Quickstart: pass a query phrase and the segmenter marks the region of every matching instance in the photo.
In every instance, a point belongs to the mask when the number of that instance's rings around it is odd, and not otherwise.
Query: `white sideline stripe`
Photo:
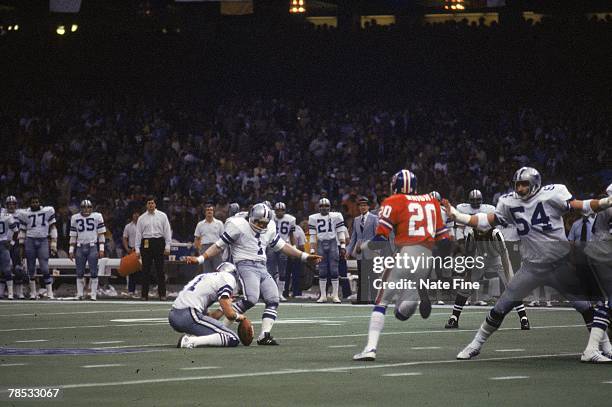
[[[339,323],[328,323],[324,324],[321,325],[325,326],[340,326],[343,324]]]
[[[384,374],[381,376],[388,377],[394,377],[413,376],[418,376],[423,374],[420,372],[406,372],[404,373],[396,373]]]
[[[523,379],[527,379],[530,377],[528,376],[504,376],[500,377],[491,377],[490,380],[508,380]]]
[[[502,349],[494,350],[497,352],[523,352],[526,350],[524,349],[516,348],[518,349]]]
[[[85,365],[81,367],[84,368],[98,368],[115,367],[120,367],[125,365],[123,364],[100,364],[98,365]]]
[[[188,371],[195,370],[204,370],[213,369],[217,369],[220,367],[216,366],[203,366],[199,367],[190,367],[180,368],[180,370],[184,370]]]
[[[90,342],[93,344],[112,344],[119,343],[123,343],[126,341],[116,340],[114,341],[102,341]]]
[[[9,363],[5,364],[0,364],[0,367],[6,367],[21,366],[25,366],[28,364],[24,363]]]
[[[38,339],[36,340],[19,340],[14,342],[17,343],[31,343],[44,342],[48,342],[48,340],[44,339]]]
[[[332,345],[327,347],[330,348],[344,348],[357,347],[357,345],[353,344],[354,345],[348,344],[346,345]]]
[[[441,347],[435,346],[431,346],[427,347],[411,347],[412,350],[428,350],[437,349],[441,349]]]
[[[249,377],[274,376],[279,376],[293,374],[320,373],[369,369],[378,369],[411,366],[464,363],[479,363],[492,361],[549,358],[571,356],[577,356],[581,353],[561,353],[559,354],[551,354],[520,356],[487,358],[483,358],[470,361],[463,361],[454,359],[450,360],[430,361],[410,362],[383,364],[368,364],[358,363],[348,366],[327,368],[311,369],[290,369],[265,372],[243,373],[218,375],[164,378],[111,382],[102,382],[71,384],[48,386],[45,387],[67,389],[124,386],[159,383],[223,379],[231,379]],[[0,393],[8,393],[9,389],[3,388]]]
[[[39,316],[62,315],[87,314],[120,313],[118,312],[126,313],[138,312],[161,311],[166,311],[166,309],[152,310],[154,309],[140,309],[138,310],[108,310],[86,311],[65,312],[43,313],[32,313],[10,314],[0,314],[0,317],[11,317],[34,316]]]

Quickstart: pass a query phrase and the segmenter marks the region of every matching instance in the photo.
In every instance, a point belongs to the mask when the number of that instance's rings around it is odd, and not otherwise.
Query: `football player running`
[[[405,257],[426,259],[432,256],[432,250],[436,242],[448,238],[447,228],[442,218],[440,203],[431,194],[417,195],[417,177],[411,172],[404,169],[394,175],[391,182],[391,191],[392,195],[383,201],[379,214],[379,221],[374,241],[388,241],[391,233],[395,232],[394,244],[399,252]],[[384,320],[387,307],[390,303],[395,302],[395,315],[397,319],[404,321],[410,318],[417,308],[419,294],[417,289],[386,289],[384,285],[379,290],[371,316],[368,332],[368,341],[363,351],[353,356],[353,360],[360,361],[375,361],[379,338],[384,326]],[[405,280],[415,281],[425,278],[430,274],[431,270],[427,262],[422,262],[415,268],[402,268],[397,265],[392,269],[386,269],[382,276],[382,283],[396,283]]]
[[[261,295],[265,303],[265,307],[262,317],[262,325],[260,334],[257,341],[258,345],[278,345],[270,333],[277,316],[277,311],[279,304],[278,288],[274,280],[267,270],[266,263],[266,248],[270,247],[273,251],[281,251],[288,256],[300,258],[304,262],[315,264],[320,263],[321,257],[307,254],[287,244],[276,232],[274,227],[269,227],[272,215],[270,210],[264,203],[254,204],[249,213],[248,219],[240,216],[235,216],[227,220],[224,233],[218,241],[206,250],[204,254],[198,257],[187,257],[187,263],[203,263],[205,259],[218,255],[227,247],[231,247],[231,253],[244,294],[244,298],[233,304],[234,310],[242,315],[255,305]],[[233,321],[228,320],[228,324]]]
[[[499,328],[505,316],[512,308],[520,303],[534,288],[547,285],[557,289],[567,297],[582,315],[588,327],[592,323],[589,343],[581,357],[581,361],[593,363],[611,363],[612,349],[605,331],[609,317],[606,309],[599,307],[593,312],[590,302],[581,300],[581,295],[584,291],[583,283],[575,274],[569,260],[570,245],[566,237],[562,215],[573,209],[588,214],[609,208],[612,204],[610,196],[599,200],[575,200],[565,185],[557,184],[542,186],[540,173],[536,169],[529,167],[522,167],[513,176],[514,191],[500,197],[495,213],[462,214],[445,201],[444,204],[448,212],[457,222],[485,231],[498,225],[515,224],[520,237],[522,261],[521,266],[482,324],[473,340],[456,357],[461,360],[470,359],[478,355],[487,339]]]
[[[482,256],[484,260],[484,267],[480,268],[475,267],[468,271],[465,281],[476,282],[483,279],[486,271],[495,271],[505,288],[514,273],[512,268],[503,236],[497,227],[484,232],[466,226],[463,231],[465,238],[466,253],[470,255]],[[495,206],[484,204],[481,190],[474,189],[468,193],[468,203],[459,204],[456,209],[462,213],[470,215],[481,213],[495,213]],[[448,329],[459,328],[459,319],[464,306],[472,293],[478,290],[465,290],[461,289],[457,291],[452,313],[444,328]],[[521,330],[529,330],[530,326],[524,304],[520,303],[515,308],[519,317]],[[475,305],[487,305],[482,302]]]
[[[213,273],[203,273],[198,275],[185,285],[174,302],[168,318],[171,327],[178,332],[183,333],[178,342],[177,348],[190,348],[207,346],[214,347],[236,347],[239,343],[238,336],[218,320],[223,316],[232,321],[241,321],[245,317],[232,309],[232,294],[236,288],[236,269],[234,265],[227,262],[222,262]],[[217,300],[221,308],[214,311],[208,311],[209,307]]]
[[[56,217],[54,208],[50,206],[41,206],[39,197],[35,195],[30,198],[30,206],[27,210],[20,211],[18,215],[20,224],[20,229],[19,238],[21,257],[23,258],[24,250],[27,261],[27,267],[30,290],[30,299],[37,299],[37,295],[35,278],[36,266],[36,260],[38,260],[40,270],[43,276],[43,281],[46,286],[48,299],[54,299],[52,287],[52,280],[49,270],[48,262],[50,254],[57,255],[57,243],[58,233],[55,225],[56,221]]]
[[[332,290],[332,302],[337,303],[341,303],[338,293],[339,291],[339,260],[341,256],[344,257],[346,253],[346,241],[345,234],[346,228],[342,215],[338,212],[330,212],[331,206],[329,199],[325,198],[321,198],[318,204],[319,212],[309,216],[308,221],[310,245],[310,253],[316,253],[325,259],[319,265],[319,278],[320,296],[317,302],[322,303],[327,301],[327,279],[331,280]]]
[[[75,260],[77,277],[76,283],[77,287],[77,299],[82,300],[84,296],[84,290],[85,282],[84,277],[86,265],[89,264],[90,274],[90,297],[94,302],[97,298],[98,278],[98,259],[104,257],[105,234],[106,230],[102,214],[98,212],[93,212],[93,206],[91,200],[83,200],[80,205],[81,212],[76,214],[71,217],[70,225],[69,258]]]

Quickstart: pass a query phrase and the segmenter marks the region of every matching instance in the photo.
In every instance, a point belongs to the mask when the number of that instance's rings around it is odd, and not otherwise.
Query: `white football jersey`
[[[491,205],[487,204],[482,204],[478,207],[474,208],[468,203],[462,203],[456,206],[457,211],[465,214],[472,215],[479,213],[495,213],[495,207]],[[459,225],[456,231],[457,239],[461,239],[465,238],[468,232],[473,229],[469,226],[465,226]]]
[[[269,247],[275,251],[279,251],[284,247],[286,243],[276,232],[276,228],[274,222],[270,222],[265,233],[256,233],[245,218],[235,216],[229,219],[225,225],[225,230],[221,237],[216,243],[220,248],[230,247],[234,264],[244,260],[261,261],[266,261],[266,248]]]
[[[26,237],[37,238],[46,238],[49,234],[49,227],[55,223],[56,221],[55,211],[53,207],[49,206],[43,207],[41,206],[39,210],[33,212],[30,207],[19,212],[20,229],[26,232]]]
[[[500,196],[495,213],[496,218],[504,226],[510,224],[515,225],[521,242],[521,254],[524,261],[535,263],[549,263],[557,260],[567,255],[571,249],[565,233],[564,222],[562,216],[570,210],[569,203],[573,198],[565,185],[559,184],[552,184],[543,187],[533,196],[525,201],[519,198],[515,192]]]
[[[273,218],[274,224],[275,222],[276,229],[281,237],[285,242],[290,242],[290,233],[294,232],[296,227],[296,219],[293,215],[286,214],[281,218],[274,216]]]
[[[477,255],[484,256],[484,267],[487,268],[501,264],[501,259],[498,253],[493,248],[489,242],[481,240],[476,240]],[[495,212],[495,207],[488,204],[482,204],[477,208],[472,207],[469,203],[462,203],[457,206],[457,210],[462,213],[473,215],[477,213],[485,213],[487,214]],[[466,226],[463,230],[464,238],[473,228]]]
[[[205,314],[208,307],[220,298],[230,298],[236,287],[236,282],[235,278],[231,273],[225,272],[202,273],[195,277],[181,290],[173,304],[173,308],[179,309],[194,308]]]
[[[338,233],[344,232],[346,228],[342,214],[338,212],[331,212],[327,215],[321,215],[320,213],[316,213],[309,216],[308,221],[310,236],[316,236],[317,240],[338,240]]]
[[[70,237],[76,237],[77,245],[96,243],[98,240],[98,235],[106,232],[104,221],[101,213],[97,212],[93,212],[88,216],[83,216],[80,212],[71,217],[70,228]]]
[[[14,233],[19,230],[19,223],[13,216],[13,215],[7,212],[0,213],[0,242],[12,240]]]

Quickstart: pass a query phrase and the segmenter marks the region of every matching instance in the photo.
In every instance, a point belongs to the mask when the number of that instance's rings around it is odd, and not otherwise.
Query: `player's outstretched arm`
[[[450,218],[458,223],[476,228],[482,231],[486,231],[497,225],[498,223],[494,213],[484,214],[486,213],[480,213],[473,215],[464,214],[456,210],[447,199],[443,199],[442,202]]]
[[[612,197],[606,197],[601,199],[579,200],[573,200],[569,202],[570,207],[575,210],[580,211],[586,215],[605,210],[612,206]]]
[[[227,297],[223,297],[218,299],[222,311],[226,318],[232,321],[239,321],[245,318],[244,315],[239,314],[234,310],[232,306],[232,302],[231,298]]]
[[[204,254],[196,257],[194,256],[189,256],[185,259],[188,264],[203,264],[204,261],[221,253],[223,249],[221,248],[215,243],[208,248],[204,253]]]
[[[292,246],[287,244],[280,250],[285,254],[292,257],[300,258],[304,262],[314,265],[319,263],[322,259],[322,257],[314,254],[308,254],[299,250]]]

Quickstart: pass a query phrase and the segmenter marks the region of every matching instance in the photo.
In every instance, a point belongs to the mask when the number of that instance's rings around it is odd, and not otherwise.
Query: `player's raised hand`
[[[306,262],[309,264],[314,265],[318,264],[322,261],[323,257],[318,255],[313,254],[309,254],[306,260]]]
[[[193,256],[187,256],[185,259],[186,263],[189,264],[198,264],[199,262],[197,257]]]
[[[442,200],[442,204],[446,211],[447,216],[452,220],[455,220],[455,217],[452,211],[452,207],[449,201],[445,198],[443,199]]]

